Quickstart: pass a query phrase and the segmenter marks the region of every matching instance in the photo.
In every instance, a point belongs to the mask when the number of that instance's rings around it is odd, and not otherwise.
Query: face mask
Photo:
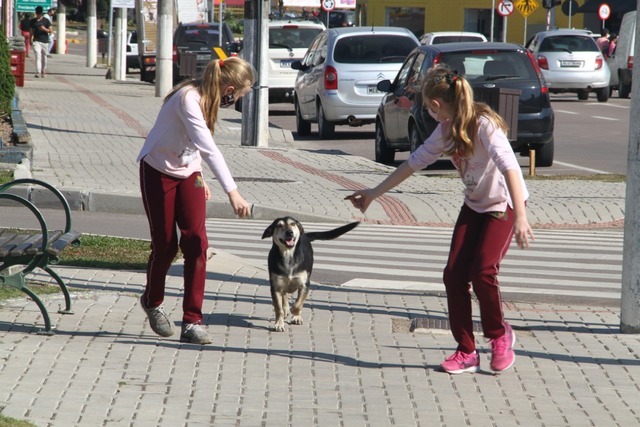
[[[220,108],[225,108],[229,107],[234,104],[235,100],[233,94],[229,94],[221,97],[220,104]]]
[[[438,120],[437,115],[437,114],[430,109],[428,107],[428,113],[436,122],[440,122],[440,120]]]

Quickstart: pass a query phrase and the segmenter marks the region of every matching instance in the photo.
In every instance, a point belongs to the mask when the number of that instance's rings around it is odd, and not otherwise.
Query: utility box
[[[10,50],[10,63],[12,74],[14,75],[16,82],[16,86],[20,87],[24,87],[25,67],[25,62],[26,52],[23,50]]]
[[[474,88],[474,100],[486,103],[498,113],[506,122],[508,126],[507,138],[511,141],[517,141],[519,105],[519,101],[522,90],[493,87],[495,88]]]

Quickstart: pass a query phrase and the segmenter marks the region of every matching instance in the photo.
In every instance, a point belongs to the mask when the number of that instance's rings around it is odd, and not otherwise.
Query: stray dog
[[[268,267],[272,300],[276,318],[274,331],[280,332],[284,331],[284,320],[291,312],[292,316],[291,324],[299,325],[303,323],[300,313],[305,300],[309,292],[310,278],[313,266],[313,251],[311,242],[315,240],[332,240],[355,228],[360,222],[355,222],[324,232],[313,232],[305,233],[301,223],[291,217],[287,216],[275,219],[271,225],[265,229],[261,239],[272,237],[273,244],[268,255]],[[289,310],[289,294],[293,293],[299,291],[293,309]]]

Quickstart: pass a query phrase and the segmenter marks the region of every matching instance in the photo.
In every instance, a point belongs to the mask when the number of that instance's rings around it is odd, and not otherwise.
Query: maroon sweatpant
[[[147,307],[157,307],[163,303],[167,273],[177,253],[179,244],[184,256],[184,282],[183,323],[200,323],[202,319],[202,310],[206,270],[206,253],[208,246],[205,224],[206,201],[202,177],[200,173],[196,173],[185,179],[180,179],[161,173],[142,160],[140,164],[140,183],[143,202],[149,222],[151,238],[151,252],[147,267],[147,283],[143,297]],[[180,230],[179,243],[176,227]]]
[[[467,206],[463,205],[454,229],[448,261],[444,271],[443,280],[446,288],[450,325],[452,333],[458,345],[457,349],[469,354],[476,349],[473,331],[472,312],[471,285],[479,303],[482,327],[485,337],[491,339],[501,337],[505,332],[502,303],[498,280],[499,265],[506,254],[512,240],[514,219],[512,209],[508,208],[506,214],[501,216],[488,213],[477,213]]]

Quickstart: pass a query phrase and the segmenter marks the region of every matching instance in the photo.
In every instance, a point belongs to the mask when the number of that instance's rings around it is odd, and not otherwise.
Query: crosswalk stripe
[[[616,230],[546,230],[534,230],[536,237],[529,249],[522,251],[514,245],[501,265],[500,280],[503,293],[513,292],[532,294],[546,294],[613,299],[620,299],[623,232]],[[314,243],[315,260],[314,271],[351,273],[357,277],[346,282],[343,286],[365,287],[390,289],[443,290],[442,271],[447,259],[452,229],[443,227],[422,227],[361,224],[358,228],[336,240]],[[266,268],[267,256],[271,243],[271,239],[261,239],[262,233],[272,221],[222,220],[208,219],[207,223],[210,245],[221,250],[227,251]],[[338,224],[304,223],[305,231],[322,231],[336,228]],[[384,277],[401,279],[392,280]]]

